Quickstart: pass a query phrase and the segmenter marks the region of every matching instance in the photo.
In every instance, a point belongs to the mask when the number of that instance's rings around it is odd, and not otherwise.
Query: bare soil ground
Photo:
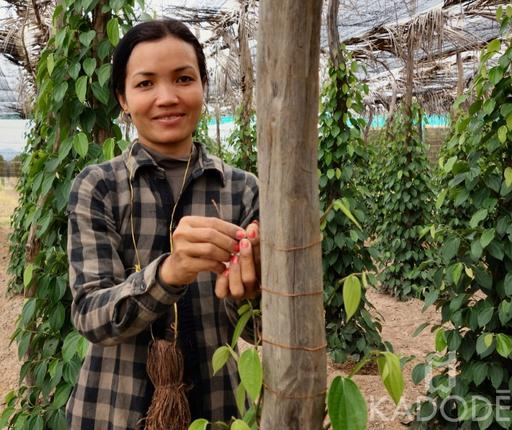
[[[20,368],[20,364],[17,355],[17,347],[15,343],[10,345],[10,336],[13,332],[15,328],[18,315],[20,314],[23,303],[23,297],[19,296],[11,296],[7,295],[7,290],[9,278],[7,274],[8,258],[8,236],[10,231],[9,224],[10,217],[17,204],[18,195],[14,189],[14,179],[10,179],[0,178],[0,367],[1,371],[0,380],[0,410],[3,410],[5,394],[16,387]]]
[[[19,296],[8,296],[7,292],[8,278],[6,274],[8,262],[8,228],[4,226],[0,225],[0,364],[1,369],[0,384],[0,410],[3,409],[5,394],[17,386],[18,377],[20,366],[17,355],[17,347],[15,343],[9,345],[10,341],[10,336],[13,332],[15,328],[18,315],[20,314],[23,303],[23,297]]]
[[[369,412],[369,430],[401,430],[407,428],[401,423],[408,421],[407,414],[408,407],[420,398],[424,391],[422,386],[417,387],[413,384],[410,376],[413,367],[423,359],[433,349],[434,337],[427,328],[418,336],[413,339],[412,334],[419,325],[426,321],[433,323],[439,321],[439,316],[432,308],[422,313],[422,303],[416,299],[401,303],[389,296],[370,289],[367,294],[369,299],[383,317],[383,339],[392,343],[395,352],[401,356],[413,355],[417,357],[405,367],[404,373],[406,385],[402,401],[398,408],[393,404],[375,371],[367,375],[359,375],[354,378],[367,400]],[[5,394],[17,386],[20,364],[17,357],[17,349],[15,343],[9,346],[10,336],[15,329],[16,321],[23,304],[23,297],[7,295],[8,275],[7,276],[8,250],[9,218],[17,202],[17,195],[11,184],[2,184],[0,179],[0,360],[1,366],[0,389],[0,412],[3,408]],[[344,372],[330,364],[328,370],[329,380]]]
[[[400,404],[396,407],[387,393],[378,374],[360,375],[353,378],[359,386],[367,401],[369,413],[369,430],[400,430],[408,428],[401,423],[412,421],[407,413],[411,405],[420,400],[425,392],[424,385],[414,386],[411,377],[411,373],[414,366],[422,361],[428,353],[432,352],[434,347],[434,336],[427,327],[418,337],[411,337],[417,327],[424,322],[436,323],[440,321],[440,315],[432,308],[427,309],[425,313],[422,312],[423,304],[420,300],[410,300],[406,302],[399,302],[394,298],[371,289],[366,296],[382,315],[384,319],[382,334],[383,340],[390,342],[393,346],[394,350],[400,357],[407,356],[416,356],[404,368],[405,389]],[[338,373],[333,367],[329,366],[329,377]]]

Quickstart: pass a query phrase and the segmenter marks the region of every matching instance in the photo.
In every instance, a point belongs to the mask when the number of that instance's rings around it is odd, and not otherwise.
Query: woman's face
[[[192,136],[201,114],[203,99],[203,88],[196,55],[193,46],[177,38],[169,36],[159,40],[139,43],[133,50],[129,58],[126,69],[125,94],[117,95],[124,111],[130,114],[133,123],[137,130],[141,143],[158,152],[174,156],[187,155],[191,149]]]

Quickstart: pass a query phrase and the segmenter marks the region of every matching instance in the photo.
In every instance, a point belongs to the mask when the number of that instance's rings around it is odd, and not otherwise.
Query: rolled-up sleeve
[[[73,297],[71,313],[73,322],[78,331],[92,342],[107,345],[118,344],[142,331],[161,315],[186,292],[186,287],[177,287],[162,285],[158,282],[157,274],[159,265],[168,254],[163,254],[141,270],[126,277],[127,270],[120,256],[121,236],[118,231],[112,212],[112,197],[107,180],[103,178],[101,169],[96,167],[86,168],[75,180],[71,190],[68,208],[68,249],[70,285]]]

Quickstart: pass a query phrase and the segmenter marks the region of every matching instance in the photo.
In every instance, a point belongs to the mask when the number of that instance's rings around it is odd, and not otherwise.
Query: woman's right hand
[[[169,285],[185,285],[194,281],[199,272],[206,271],[222,274],[226,269],[224,262],[229,262],[232,253],[239,252],[239,240],[245,236],[245,232],[241,227],[218,218],[195,216],[186,216],[181,219],[173,234],[173,251],[160,266],[159,275],[161,281]]]

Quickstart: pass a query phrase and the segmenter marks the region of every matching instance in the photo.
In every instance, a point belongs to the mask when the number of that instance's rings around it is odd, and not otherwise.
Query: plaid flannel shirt
[[[216,348],[230,341],[236,314],[236,304],[229,300],[218,300],[214,293],[215,274],[203,272],[199,274],[196,281],[188,286],[176,287],[161,285],[157,278],[157,269],[169,250],[169,229],[171,209],[174,204],[171,191],[165,173],[139,143],[135,143],[130,156],[128,150],[108,162],[87,167],[77,176],[72,187],[68,208],[68,248],[70,283],[73,296],[72,316],[75,327],[90,341],[88,352],[67,406],[66,414],[70,429],[107,429],[122,430],[140,428],[151,399],[153,387],[146,373],[147,350],[151,338],[150,325],[154,334],[166,324],[173,304],[188,303],[179,314],[188,330],[185,341],[190,341],[192,356],[185,356],[186,366],[193,366],[194,380],[200,394],[201,416],[212,421],[229,419],[236,409],[234,391],[238,383],[236,367],[231,362],[214,376],[210,361]],[[207,154],[203,146],[198,145],[199,157],[177,206],[175,226],[182,216],[193,215],[212,217],[219,216],[211,200],[221,207],[223,219],[244,227],[258,216],[258,188],[256,178],[251,174],[229,166],[216,157]],[[134,234],[143,271],[135,272],[136,256],[132,238],[130,215],[132,209],[133,213]],[[131,176],[134,196],[132,203],[129,184]]]

